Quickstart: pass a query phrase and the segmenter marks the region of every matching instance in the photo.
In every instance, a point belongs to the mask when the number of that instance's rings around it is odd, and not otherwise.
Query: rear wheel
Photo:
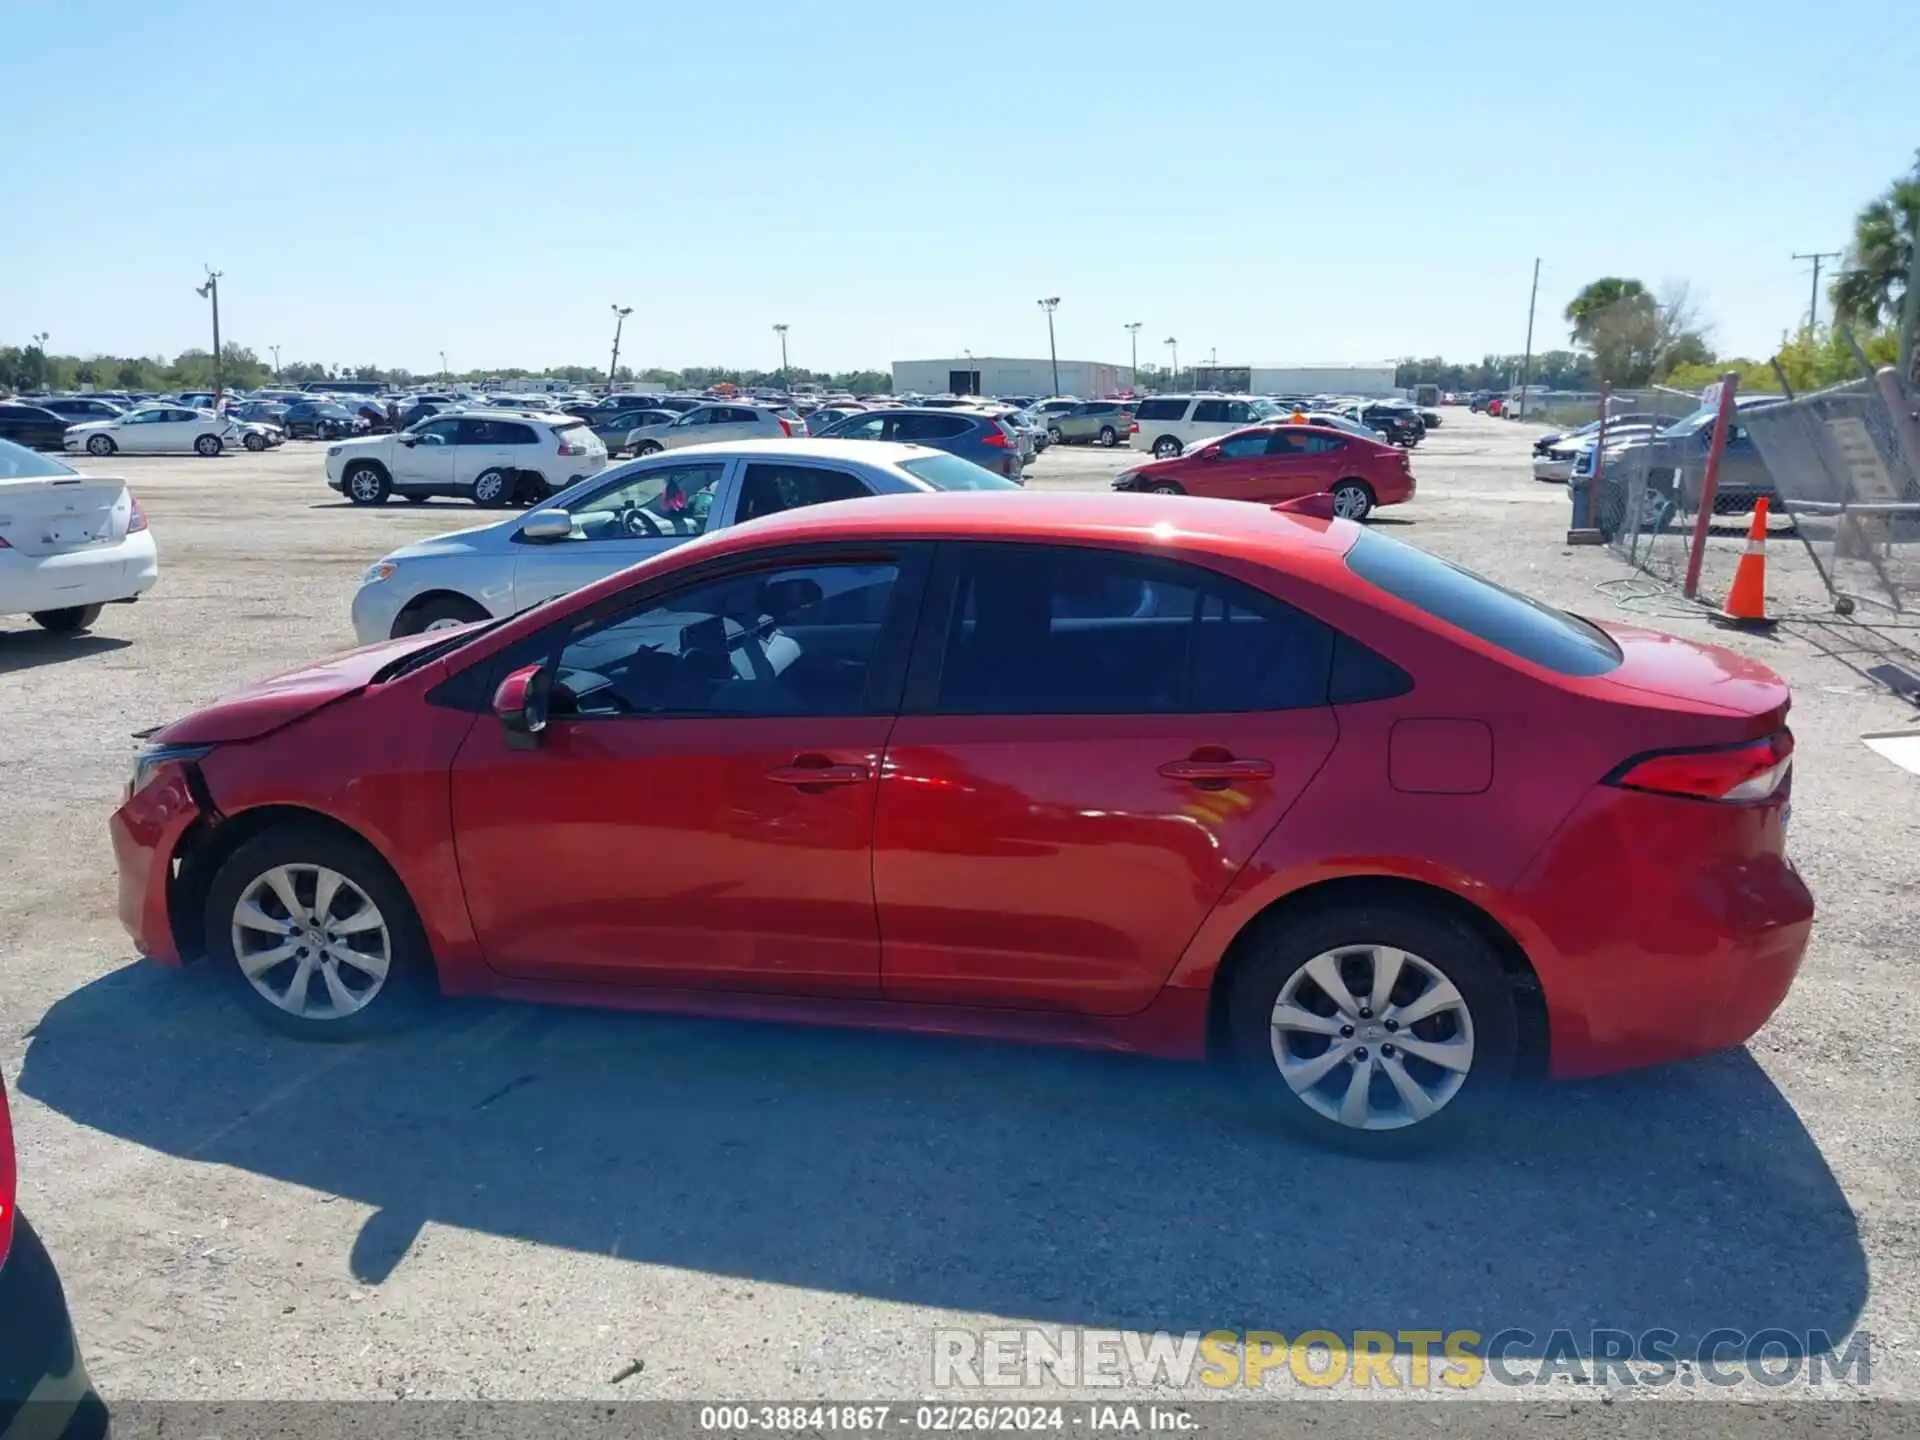
[[[97,620],[104,609],[103,605],[95,604],[43,611],[31,612],[31,618],[44,629],[54,634],[72,634],[86,630]]]
[[[319,826],[296,823],[273,828],[242,845],[218,872],[210,889],[205,920],[207,948],[247,1010],[262,1022],[302,1038],[320,1040],[356,1039],[398,1026],[414,1016],[434,990],[432,960],[420,921],[406,892],[382,860],[364,844]]]
[[[201,435],[195,440],[194,449],[200,455],[208,458],[220,455],[223,447],[220,437],[213,435]]]
[[[384,468],[373,462],[361,462],[350,466],[342,479],[348,499],[355,505],[376,505],[384,503],[391,493],[391,480]]]
[[[116,448],[115,441],[108,435],[101,433],[97,433],[87,438],[86,447],[89,453],[97,457],[104,457],[113,454]]]
[[[1331,491],[1335,516],[1356,521],[1364,521],[1374,506],[1374,497],[1370,488],[1359,480],[1348,479],[1338,482]]]
[[[476,602],[459,595],[439,595],[417,602],[403,611],[397,620],[393,632],[393,638],[452,629],[489,618],[488,612]]]
[[[1063,432],[1057,427],[1049,427],[1048,433],[1049,443],[1063,443],[1064,439]]]
[[[472,493],[473,504],[487,508],[501,508],[511,503],[517,481],[511,472],[503,468],[495,467],[482,472],[474,481]]]
[[[1116,430],[1111,426],[1104,426],[1099,430],[1098,441],[1104,447],[1112,448],[1117,442],[1118,438]]]
[[[1155,441],[1152,448],[1152,452],[1156,458],[1171,458],[1181,454],[1183,448],[1179,440],[1170,436],[1163,436]]]
[[[1228,1009],[1237,1070],[1263,1108],[1295,1130],[1320,1143],[1366,1155],[1389,1156],[1423,1148],[1455,1133],[1510,1075],[1517,1041],[1516,1009],[1497,957],[1481,937],[1446,914],[1400,900],[1332,907],[1280,920],[1268,934],[1251,940],[1257,950],[1233,977]]]

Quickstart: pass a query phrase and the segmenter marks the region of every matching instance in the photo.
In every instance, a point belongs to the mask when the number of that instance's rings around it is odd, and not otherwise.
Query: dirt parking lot
[[[60,1263],[95,1380],[106,1397],[908,1397],[928,1393],[933,1328],[1013,1323],[1172,1331],[1673,1329],[1684,1345],[1717,1328],[1872,1333],[1872,1394],[1920,1396],[1920,984],[1920,784],[1858,743],[1911,713],[1789,630],[1726,642],[1763,656],[1794,683],[1798,748],[1791,844],[1821,905],[1807,966],[1785,1007],[1748,1050],[1618,1080],[1527,1090],[1472,1148],[1396,1170],[1301,1149],[1247,1123],[1213,1078],[1180,1066],[985,1045],[465,1003],[423,1032],[367,1046],[310,1049],[253,1029],[202,972],[172,973],[136,960],[116,920],[106,829],[141,731],[253,679],[351,644],[347,605],[365,566],[402,541],[497,517],[459,502],[353,510],[323,485],[320,447],[299,444],[259,457],[118,460],[148,511],[161,554],[160,587],[75,640],[0,621],[1,1065],[15,1097],[24,1206]],[[1414,458],[1420,494],[1377,524],[1505,583],[1601,619],[1637,620],[1597,586],[1627,573],[1606,550],[1567,551],[1565,490],[1530,479],[1526,428],[1452,410]],[[1034,487],[1104,487],[1127,453],[1054,449],[1029,474]],[[1718,638],[1699,620],[1650,621],[1694,638]]]

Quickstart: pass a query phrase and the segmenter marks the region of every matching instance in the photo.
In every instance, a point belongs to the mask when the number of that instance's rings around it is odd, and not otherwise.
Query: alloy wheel
[[[1336,486],[1332,493],[1334,514],[1341,518],[1356,520],[1364,519],[1371,509],[1371,500],[1363,487],[1349,483]]]
[[[265,871],[243,889],[231,920],[233,952],[242,974],[258,993],[284,1012],[306,1020],[337,1020],[361,1011],[379,994],[390,972],[393,940],[386,919],[368,893],[341,872],[322,865],[285,864]]]
[[[1356,945],[1323,952],[1299,967],[1280,990],[1270,1018],[1270,1051],[1283,1079],[1300,1101],[1325,1118],[1354,1130],[1400,1130],[1427,1120],[1456,1097],[1474,1061],[1474,1030],[1467,1003],[1457,987],[1432,963],[1408,951],[1382,945]]]

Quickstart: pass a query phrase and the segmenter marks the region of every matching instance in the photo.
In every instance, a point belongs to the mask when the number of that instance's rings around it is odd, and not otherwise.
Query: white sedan
[[[117,453],[194,453],[211,457],[237,446],[251,451],[263,451],[276,441],[271,428],[237,421],[206,410],[170,405],[149,405],[109,419],[88,422],[69,427],[63,438],[65,450],[103,457]]]
[[[155,545],[143,511],[123,480],[83,475],[58,460],[0,440],[0,615],[29,614],[44,630],[72,634],[92,626],[106,604],[132,601],[156,584],[158,567]]]

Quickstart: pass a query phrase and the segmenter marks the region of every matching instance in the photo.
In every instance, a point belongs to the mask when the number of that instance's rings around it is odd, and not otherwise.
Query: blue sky
[[[1543,257],[1537,349],[1564,342],[1560,310],[1583,281],[1607,273],[1690,282],[1722,349],[1764,354],[1805,312],[1809,283],[1791,252],[1843,248],[1854,211],[1910,163],[1920,140],[1920,37],[1909,5],[1888,0],[1495,7],[1384,3],[1325,7],[1150,4],[682,5],[409,0],[309,7],[61,2],[13,7],[0,26],[0,344],[46,329],[56,352],[168,352],[206,340],[202,264],[222,269],[226,337],[284,357],[432,369],[605,361],[613,301],[633,306],[622,357],[632,364],[777,364],[776,321],[788,322],[793,363],[834,369],[918,356],[1046,353],[1038,296],[1056,295],[1062,356],[1126,361],[1126,321],[1142,321],[1143,360],[1176,335],[1183,360],[1321,361],[1519,350],[1533,259]]]

